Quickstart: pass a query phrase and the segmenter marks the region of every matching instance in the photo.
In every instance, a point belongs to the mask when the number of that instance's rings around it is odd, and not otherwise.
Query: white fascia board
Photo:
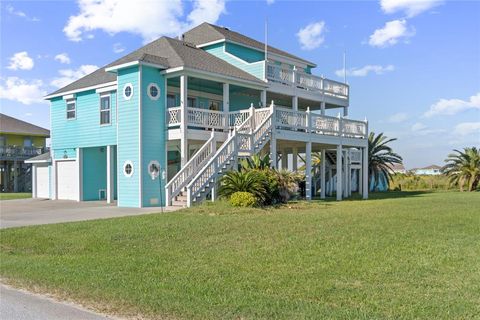
[[[105,68],[105,71],[108,72],[115,72],[116,70],[132,66],[138,65],[139,63],[139,61],[132,61],[127,63],[116,65],[111,67]]]
[[[73,99],[75,98],[75,94],[67,94],[69,95],[65,95],[63,96],[63,100],[68,100]]]
[[[44,99],[49,99],[62,96],[66,96],[67,95],[85,91],[92,90],[109,86],[116,85],[117,81],[111,81],[113,82],[109,82],[92,86],[86,87],[68,91],[50,95],[44,97]]]
[[[162,74],[171,74],[179,72],[185,72],[193,76],[201,76],[205,79],[210,80],[222,82],[229,82],[227,83],[238,85],[255,89],[262,90],[269,86],[265,81],[265,84],[261,84],[246,80],[234,77],[231,77],[205,71],[194,69],[182,67],[176,67],[178,68],[173,68],[162,71],[159,72]]]
[[[217,40],[201,44],[195,47],[200,48],[201,48],[212,45],[224,42],[226,42],[226,40],[224,39],[221,39]]]
[[[96,93],[104,93],[114,91],[118,90],[117,89],[117,85],[112,85],[112,86],[96,89]]]
[[[40,163],[51,163],[51,159],[47,160],[26,160],[23,162],[28,163],[33,163],[31,164]]]

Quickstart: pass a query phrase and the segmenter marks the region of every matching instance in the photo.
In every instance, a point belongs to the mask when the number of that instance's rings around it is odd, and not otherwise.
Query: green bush
[[[231,205],[237,207],[251,207],[255,206],[257,201],[255,197],[252,193],[248,192],[243,192],[239,191],[241,192],[236,192],[231,195],[230,202]]]

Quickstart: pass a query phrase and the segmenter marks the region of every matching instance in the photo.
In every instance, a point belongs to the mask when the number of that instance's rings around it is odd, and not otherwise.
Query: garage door
[[[78,200],[78,179],[77,166],[76,161],[57,161],[57,198],[61,200]]]
[[[36,166],[36,186],[37,198],[48,198],[50,197],[49,192],[49,167],[47,166]]]

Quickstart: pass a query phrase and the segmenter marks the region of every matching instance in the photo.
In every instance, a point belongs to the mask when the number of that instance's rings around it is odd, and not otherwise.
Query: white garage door
[[[36,166],[36,186],[37,198],[49,198],[49,167],[47,166]]]
[[[57,198],[61,200],[78,200],[78,177],[77,166],[76,161],[57,161]]]

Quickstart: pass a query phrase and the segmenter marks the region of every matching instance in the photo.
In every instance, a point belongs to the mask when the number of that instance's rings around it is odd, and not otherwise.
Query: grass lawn
[[[7,200],[18,199],[31,198],[33,194],[29,193],[0,193],[0,200]]]
[[[371,200],[301,202],[274,209],[234,209],[219,203],[171,213],[1,230],[0,275],[7,282],[68,298],[106,312],[123,315],[142,315],[153,318],[196,319],[463,319],[480,318],[480,193],[441,192],[437,193],[404,192],[373,195]]]

